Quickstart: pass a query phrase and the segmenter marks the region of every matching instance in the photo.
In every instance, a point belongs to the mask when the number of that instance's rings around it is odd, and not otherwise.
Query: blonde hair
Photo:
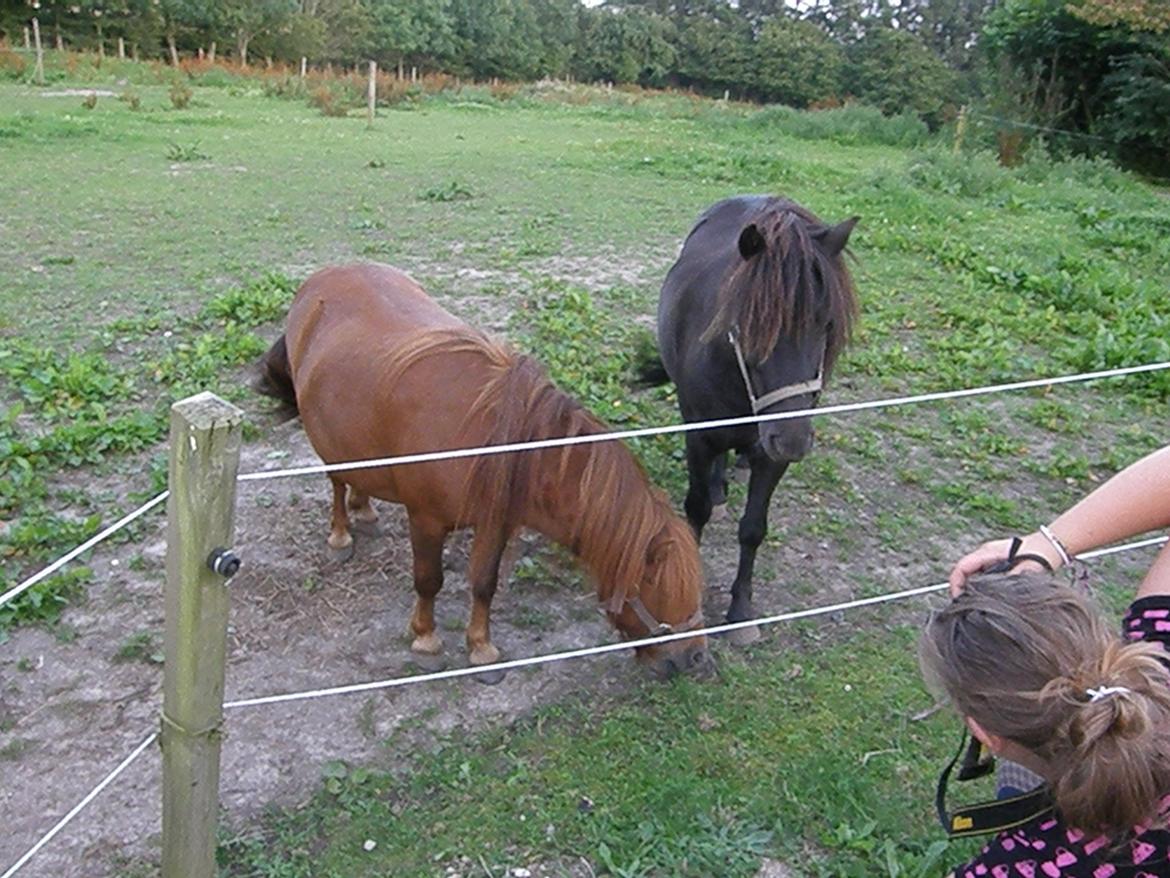
[[[919,661],[927,684],[987,731],[1021,745],[1044,761],[1057,810],[1071,827],[1119,836],[1139,825],[1159,821],[1160,800],[1170,792],[1170,674],[1165,663],[1170,657],[1158,643],[1124,642],[1088,596],[1046,575],[1003,576],[976,577],[949,606],[933,615],[922,634]],[[1088,689],[1123,687],[1095,700]]]

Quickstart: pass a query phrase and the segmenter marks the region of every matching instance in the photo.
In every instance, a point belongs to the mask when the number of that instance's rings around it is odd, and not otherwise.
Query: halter
[[[759,397],[755,395],[742,350],[734,330],[729,330],[728,339],[734,351],[750,402],[753,414],[758,414],[764,409],[782,401],[798,396],[820,392],[823,386],[824,351],[819,363],[816,375],[812,379],[783,386],[770,391]]]
[[[648,631],[648,636],[652,636],[673,633],[701,627],[704,621],[703,613],[701,607],[690,617],[682,623],[674,624],[657,621],[645,606],[638,595],[625,600]]]

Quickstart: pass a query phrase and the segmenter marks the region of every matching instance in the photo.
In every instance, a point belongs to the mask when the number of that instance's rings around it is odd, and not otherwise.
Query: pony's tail
[[[258,373],[253,386],[258,393],[278,399],[294,414],[297,412],[297,400],[290,367],[285,336],[282,334],[258,363]]]
[[[671,379],[662,360],[655,340],[649,332],[644,332],[637,338],[633,355],[633,369],[635,385],[639,387],[654,387],[668,384]]]

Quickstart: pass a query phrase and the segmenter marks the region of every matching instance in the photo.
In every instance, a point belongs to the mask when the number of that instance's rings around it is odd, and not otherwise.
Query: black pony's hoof
[[[758,625],[753,625],[735,629],[727,633],[727,637],[730,643],[737,647],[745,647],[761,640],[762,634]]]
[[[475,680],[481,684],[491,686],[496,685],[503,681],[506,676],[506,671],[499,669],[488,669],[472,675]]]

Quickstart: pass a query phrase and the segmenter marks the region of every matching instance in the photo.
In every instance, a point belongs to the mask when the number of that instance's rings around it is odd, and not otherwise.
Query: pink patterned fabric
[[[1170,878],[1170,829],[1137,826],[1127,838],[1089,837],[1078,830],[1065,826],[1061,820],[1048,815],[1037,818],[1019,827],[996,835],[974,860],[954,870],[955,878],[1074,878]],[[1153,596],[1136,601],[1127,612],[1122,628],[1126,639],[1159,642],[1170,651],[1170,596]],[[1170,820],[1170,794],[1162,802],[1162,814]]]

